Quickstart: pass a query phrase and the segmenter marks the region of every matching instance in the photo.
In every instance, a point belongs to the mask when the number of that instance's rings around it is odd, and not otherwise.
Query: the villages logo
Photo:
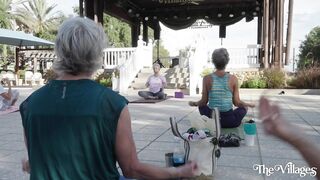
[[[257,171],[258,171],[259,174],[265,174],[266,176],[270,176],[276,172],[280,172],[284,174],[284,173],[291,174],[298,174],[301,176],[299,177],[304,177],[307,175],[314,177],[317,175],[317,168],[315,167],[311,167],[313,168],[302,166],[304,167],[296,167],[294,163],[290,162],[288,162],[285,166],[281,165],[276,165],[273,167],[266,167],[265,165],[255,164],[253,165],[253,169]]]
[[[213,26],[213,25],[209,23],[204,20],[197,20],[194,24],[189,27],[189,28],[193,29],[202,28],[212,28]]]

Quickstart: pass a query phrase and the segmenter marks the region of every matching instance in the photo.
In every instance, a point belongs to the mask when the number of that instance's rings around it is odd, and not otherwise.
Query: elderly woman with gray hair
[[[120,178],[116,163],[118,163],[125,177],[144,179],[166,179],[180,177],[192,177],[196,169],[196,164],[191,162],[183,166],[175,168],[162,168],[142,163],[138,160],[132,133],[130,116],[127,105],[128,101],[122,96],[105,87],[100,85],[91,79],[92,74],[101,66],[102,52],[106,44],[106,38],[102,27],[91,20],[77,17],[66,20],[59,29],[55,44],[55,51],[58,58],[54,63],[54,70],[58,75],[58,79],[52,81],[32,94],[21,104],[20,109],[25,135],[25,142],[27,147],[29,160],[23,162],[23,170],[30,172],[30,179],[116,179]]]
[[[246,115],[248,107],[254,107],[254,104],[251,104],[241,101],[239,95],[239,90],[237,77],[224,71],[229,61],[229,54],[225,48],[215,49],[212,55],[212,61],[216,69],[216,71],[211,74],[204,77],[203,80],[203,88],[202,97],[200,101],[194,102],[189,102],[189,105],[194,106],[198,106],[200,114],[211,118],[212,110],[214,108],[218,108],[220,112],[221,121],[221,128],[230,128],[237,127],[240,125],[243,118]],[[232,109],[234,104],[238,108]]]

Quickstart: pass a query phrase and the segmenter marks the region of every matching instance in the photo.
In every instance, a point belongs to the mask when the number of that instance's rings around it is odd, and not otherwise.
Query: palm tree
[[[13,3],[12,0],[0,0],[0,28],[12,29],[12,20],[14,19],[12,13],[12,7]]]
[[[14,24],[15,16],[13,12],[12,7],[20,3],[21,3],[21,1],[13,2],[13,0],[0,0],[0,28],[11,29],[12,29]],[[6,65],[7,63],[7,57],[10,52],[7,46],[7,45],[2,44],[4,45],[0,45],[1,58],[0,60],[2,65]]]
[[[48,5],[48,3],[44,0],[27,0],[26,2],[22,4],[22,7],[18,7],[16,11],[17,13],[17,22],[20,26],[23,25],[25,30],[33,33],[37,36],[42,37],[40,36],[45,36],[52,31],[56,30],[58,25],[64,19],[64,15],[59,11],[54,11],[54,9],[57,5],[56,4]]]

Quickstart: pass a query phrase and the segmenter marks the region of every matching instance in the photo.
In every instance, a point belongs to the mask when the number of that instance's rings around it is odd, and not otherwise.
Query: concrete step
[[[166,89],[173,89],[188,88],[189,84],[189,70],[186,68],[161,68],[160,73],[161,74],[166,77],[167,83]],[[147,82],[149,75],[150,77],[153,73],[153,72],[152,68],[143,68],[132,83],[130,87],[136,90],[140,90],[146,88],[145,83]]]

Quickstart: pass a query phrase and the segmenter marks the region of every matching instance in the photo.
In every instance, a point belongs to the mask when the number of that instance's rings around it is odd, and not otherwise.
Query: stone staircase
[[[185,94],[189,94],[189,72],[188,68],[161,68],[160,73],[161,75],[165,76],[165,77],[167,81],[167,85],[165,88],[165,92],[169,92],[168,95],[174,94],[174,91],[180,91],[182,90]],[[139,73],[132,83],[130,87],[135,90],[140,90],[147,89],[145,85],[149,76],[150,76],[154,73],[153,72],[152,68],[143,68]]]

